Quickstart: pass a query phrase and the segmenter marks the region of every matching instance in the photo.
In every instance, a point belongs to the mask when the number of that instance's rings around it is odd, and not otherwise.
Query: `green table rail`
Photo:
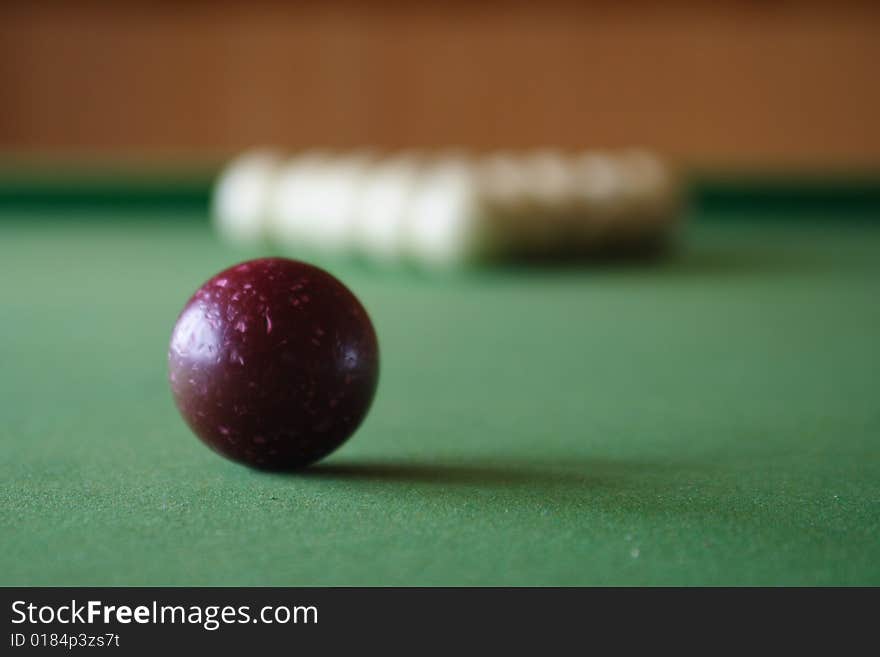
[[[115,168],[104,165],[94,165],[83,168],[0,165],[0,213],[41,212],[56,210],[119,211],[157,210],[191,212],[194,217],[208,210],[213,183],[220,170],[220,165],[204,164],[191,166],[139,168],[130,166]],[[720,217],[757,211],[778,217],[792,216],[880,218],[880,171],[862,171],[849,174],[787,174],[752,172],[748,174],[706,171],[694,171],[685,176],[690,204],[701,215]]]

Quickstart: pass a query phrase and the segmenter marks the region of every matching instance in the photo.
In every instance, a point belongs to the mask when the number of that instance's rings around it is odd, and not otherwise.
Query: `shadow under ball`
[[[199,288],[184,307],[173,330],[169,352],[169,377],[173,396],[182,416],[197,436],[211,448],[234,461],[262,469],[289,470],[303,467],[328,455],[352,435],[367,414],[377,387],[379,366],[378,343],[372,323],[360,302],[341,282],[323,270],[301,262],[280,258],[265,258],[242,263],[220,272]]]

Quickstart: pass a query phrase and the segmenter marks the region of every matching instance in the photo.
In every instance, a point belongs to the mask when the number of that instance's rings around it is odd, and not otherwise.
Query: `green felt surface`
[[[687,229],[681,256],[662,266],[570,270],[510,270],[436,279],[368,270],[349,264],[332,267],[362,298],[378,326],[384,367],[377,402],[361,431],[340,451],[305,475],[255,473],[221,459],[199,444],[176,414],[164,376],[167,340],[178,309],[198,284],[220,268],[251,255],[216,244],[204,222],[129,216],[122,221],[27,216],[0,221],[0,585],[302,585],[880,584],[880,225],[867,223],[702,222]]]

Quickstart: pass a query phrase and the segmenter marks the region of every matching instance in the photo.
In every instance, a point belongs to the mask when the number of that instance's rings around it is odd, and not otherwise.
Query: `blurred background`
[[[476,149],[543,147],[652,147],[689,167],[714,170],[874,170],[880,163],[880,83],[880,4],[857,0],[754,1],[750,0],[597,2],[500,0],[478,3],[455,0],[412,3],[389,0],[302,2],[163,1],[127,0],[113,3],[85,0],[34,2],[8,0],[0,6],[0,149],[8,156],[97,156],[110,158],[215,161],[246,147],[265,144],[284,148],[377,146],[386,148],[464,146]]]

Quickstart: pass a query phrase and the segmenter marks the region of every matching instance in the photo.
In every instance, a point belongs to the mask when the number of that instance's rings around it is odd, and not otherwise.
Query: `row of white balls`
[[[428,266],[452,266],[482,258],[539,250],[548,252],[580,242],[586,245],[622,235],[638,238],[655,236],[671,230],[680,208],[678,186],[670,168],[649,152],[632,150],[616,153],[539,151],[522,154],[497,154],[475,157],[454,153],[428,155],[412,152],[383,156],[367,152],[335,153],[311,151],[292,156],[266,151],[249,152],[230,162],[217,181],[213,205],[214,221],[221,235],[236,243],[270,240],[296,253],[315,252],[356,254],[380,263],[407,262]]]

